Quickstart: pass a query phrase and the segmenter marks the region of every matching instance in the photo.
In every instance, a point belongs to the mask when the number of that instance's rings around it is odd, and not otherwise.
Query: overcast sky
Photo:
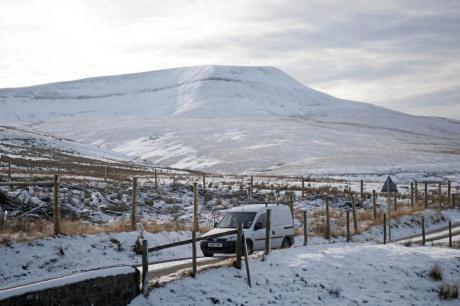
[[[306,85],[341,98],[368,102],[413,114],[442,116],[460,119],[460,1],[350,1],[286,1],[212,0],[204,1],[99,0],[0,0],[0,88],[15,87],[95,76],[129,73],[175,67],[210,64],[276,66]]]

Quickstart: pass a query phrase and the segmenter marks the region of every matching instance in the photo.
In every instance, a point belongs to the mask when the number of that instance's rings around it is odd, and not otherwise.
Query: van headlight
[[[226,241],[236,241],[237,238],[236,235],[232,235],[234,236],[231,236],[227,238],[226,237]]]

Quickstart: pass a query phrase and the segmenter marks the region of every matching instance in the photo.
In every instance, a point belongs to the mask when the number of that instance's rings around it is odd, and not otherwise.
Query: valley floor
[[[458,305],[458,300],[443,301],[438,296],[441,281],[432,280],[429,275],[433,266],[437,265],[441,268],[444,282],[458,284],[460,280],[460,250],[428,247],[406,247],[401,245],[357,244],[336,243],[338,244],[323,244],[273,252],[266,261],[250,261],[252,284],[252,289],[247,286],[245,268],[238,270],[234,268],[223,268],[212,270],[199,274],[196,279],[188,278],[170,283],[163,287],[154,289],[147,298],[141,295],[131,302],[131,306],[152,305],[211,305],[215,304],[236,305],[408,305]]]

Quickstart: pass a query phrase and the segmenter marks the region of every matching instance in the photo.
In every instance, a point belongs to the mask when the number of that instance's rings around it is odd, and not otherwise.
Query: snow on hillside
[[[394,171],[399,172],[455,172],[460,170],[460,121],[439,118],[413,116],[365,103],[341,100],[306,87],[278,69],[269,67],[199,66],[116,76],[103,77],[13,89],[0,89],[1,120],[19,126],[34,124],[35,128],[80,141],[87,144],[145,159],[167,166],[227,172],[267,172],[297,174],[316,173],[333,174]]]
[[[96,147],[79,143],[75,141],[50,134],[42,133],[28,129],[18,128],[7,126],[0,126],[0,154],[6,155],[10,157],[18,157],[30,159],[40,159],[52,157],[52,153],[62,153],[70,155],[93,158],[104,160],[132,161],[132,157],[115,152],[100,149]]]
[[[338,243],[329,245],[325,244],[291,249],[272,253],[266,261],[251,261],[251,269],[252,289],[247,285],[245,269],[223,268],[212,270],[199,274],[196,279],[188,278],[170,283],[163,287],[155,288],[147,298],[141,295],[131,302],[132,306],[149,305],[279,305],[459,305],[457,300],[441,301],[438,296],[440,282],[432,280],[429,276],[430,269],[436,264],[440,266],[446,282],[459,283],[460,267],[458,263],[458,250],[422,247],[406,247],[398,245],[355,244]]]

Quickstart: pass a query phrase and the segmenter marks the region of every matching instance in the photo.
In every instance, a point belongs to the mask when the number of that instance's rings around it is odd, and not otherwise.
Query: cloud
[[[457,105],[460,91],[458,85],[460,70],[460,1],[303,1],[299,0],[281,1],[188,1],[176,0],[163,2],[143,0],[128,1],[118,0],[91,1],[87,0],[62,1],[52,0],[37,2],[4,0],[0,5],[0,68],[0,87],[28,85],[45,82],[202,64],[266,65],[277,66],[306,85],[342,98],[365,101],[415,114],[438,115],[460,118]]]

